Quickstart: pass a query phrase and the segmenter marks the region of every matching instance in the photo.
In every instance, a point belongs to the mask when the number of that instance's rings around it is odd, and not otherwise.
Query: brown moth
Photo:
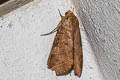
[[[56,76],[63,75],[70,73],[73,68],[74,70],[74,72],[76,76],[80,77],[82,72],[83,60],[82,45],[80,31],[79,26],[79,22],[77,18],[73,13],[73,12],[69,10],[70,11],[67,11],[63,17],[60,12],[61,11],[59,11],[61,18],[61,20],[58,25],[57,28],[56,28],[52,31],[50,33],[44,34],[42,36],[51,34],[56,31],[57,31],[53,44],[48,60],[48,63],[47,64],[49,69],[51,69],[56,72]]]

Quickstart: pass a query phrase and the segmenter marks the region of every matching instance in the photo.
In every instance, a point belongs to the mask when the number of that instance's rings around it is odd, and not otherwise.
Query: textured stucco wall
[[[64,76],[56,76],[54,72],[48,69],[47,68],[47,59],[49,55],[52,45],[54,39],[55,33],[51,35],[47,36],[40,36],[40,34],[46,33],[54,29],[57,25],[60,20],[60,16],[58,12],[59,8],[63,16],[67,10],[73,10],[74,7],[75,9],[74,13],[77,15],[76,13],[80,13],[77,7],[79,7],[79,0],[78,3],[74,3],[69,0],[42,0],[38,3],[33,5],[31,4],[27,4],[32,6],[25,8],[21,8],[14,11],[1,18],[0,23],[0,80],[104,80],[102,74],[99,69],[98,61],[99,61],[94,55],[93,47],[90,44],[89,39],[86,35],[84,31],[85,31],[82,25],[79,17],[82,38],[84,61],[83,68],[83,72],[81,78],[75,77],[73,71],[69,74]],[[92,31],[96,34],[93,27],[92,29],[91,26],[87,28],[88,31],[90,27],[90,31],[92,34]],[[101,55],[99,54],[103,52],[100,49],[98,54],[95,55]],[[91,36],[90,40],[95,39],[97,38],[92,37]],[[109,37],[109,35],[105,37]],[[101,34],[103,34],[102,31]],[[97,50],[96,53],[98,53]],[[103,36],[105,35],[100,35]]]
[[[100,73],[101,71],[103,75],[105,80],[120,80],[120,1],[118,0],[73,0],[72,4],[73,3],[76,7],[76,10],[80,12],[77,12],[80,18],[81,18],[81,22],[83,23],[84,27],[89,34],[88,37],[88,39],[92,49],[92,51],[96,57],[96,60],[99,66]]]

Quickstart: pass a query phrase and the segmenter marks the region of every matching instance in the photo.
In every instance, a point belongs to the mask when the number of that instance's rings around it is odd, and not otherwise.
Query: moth
[[[80,77],[82,72],[83,60],[82,45],[80,31],[79,26],[79,22],[77,18],[72,11],[71,12],[70,10],[65,13],[65,16],[62,16],[59,10],[60,17],[61,15],[61,20],[55,29],[50,32],[46,34],[40,35],[43,36],[48,35],[53,33],[56,32],[57,32],[54,40],[53,44],[48,60],[47,64],[49,69],[53,70],[54,71],[55,71],[57,76],[61,75],[65,75],[71,72],[72,69],[74,69],[74,72],[76,76]]]

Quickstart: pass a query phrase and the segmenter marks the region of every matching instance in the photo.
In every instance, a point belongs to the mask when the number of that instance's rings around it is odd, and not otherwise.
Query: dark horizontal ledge
[[[0,5],[4,3],[10,1],[8,0],[0,0]]]
[[[22,6],[23,6],[28,3],[34,1],[32,0],[0,0],[0,17],[1,17],[6,14]]]

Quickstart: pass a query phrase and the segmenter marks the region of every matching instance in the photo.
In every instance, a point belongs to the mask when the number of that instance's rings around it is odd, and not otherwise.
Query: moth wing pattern
[[[73,29],[75,29],[74,32],[74,71],[75,75],[79,76],[80,77],[82,72],[83,62],[83,58],[82,45],[81,37],[80,33],[79,24],[78,23],[74,24],[77,26]],[[79,20],[75,21],[78,22],[78,21]],[[76,17],[76,19],[77,19],[77,18]]]
[[[57,27],[57,31],[53,44],[48,60],[48,68],[51,69],[56,72],[56,75],[63,75],[69,73],[74,67],[74,73],[79,77],[81,76],[82,70],[83,61],[82,46],[81,37],[80,35],[79,22],[77,18],[73,13],[73,12],[69,10],[65,14],[65,16],[62,16],[62,20],[60,22]]]
[[[65,24],[65,21],[63,25],[62,22],[64,21],[62,21],[58,24],[57,28],[58,26],[58,30],[55,37],[53,44],[48,60],[48,68],[51,69],[56,72],[56,75],[64,75],[69,73],[73,68],[73,33],[71,33],[72,31],[73,30],[68,27],[67,26],[67,21]]]

